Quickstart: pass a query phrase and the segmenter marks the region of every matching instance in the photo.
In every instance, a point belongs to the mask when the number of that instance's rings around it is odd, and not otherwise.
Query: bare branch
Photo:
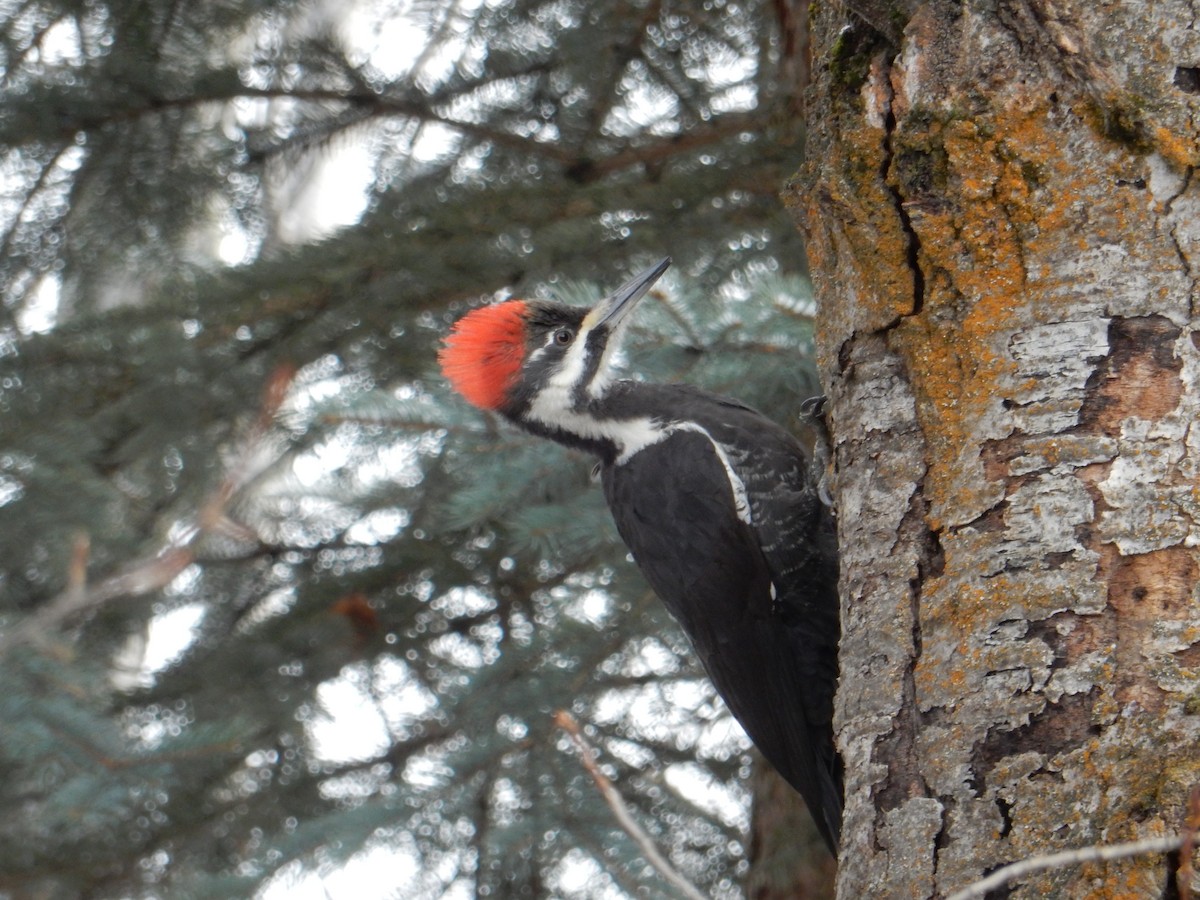
[[[1031,857],[1002,867],[988,876],[949,896],[946,900],[971,900],[983,897],[989,892],[1003,886],[1011,881],[1036,872],[1099,861],[1106,861],[1144,854],[1166,853],[1180,848],[1184,839],[1178,835],[1144,839],[1120,844],[1091,846],[1062,852]]]
[[[1191,885],[1193,873],[1192,858],[1195,849],[1197,831],[1200,827],[1200,785],[1192,789],[1189,795],[1186,820],[1185,818],[1179,865],[1176,875],[1176,883],[1180,900],[1191,900]]]
[[[622,828],[638,846],[646,860],[689,900],[705,900],[704,895],[689,881],[671,865],[658,849],[650,835],[637,823],[620,793],[599,767],[595,758],[595,752],[585,739],[578,721],[568,711],[560,710],[554,714],[554,723],[570,736],[580,752],[582,764],[591,776],[602,796]]]

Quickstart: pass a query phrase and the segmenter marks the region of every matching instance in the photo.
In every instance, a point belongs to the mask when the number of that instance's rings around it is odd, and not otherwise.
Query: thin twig
[[[971,900],[979,898],[1011,881],[1036,872],[1097,861],[1106,861],[1144,854],[1164,853],[1179,849],[1184,841],[1181,836],[1164,836],[1144,839],[1120,844],[1093,846],[1032,857],[1004,866],[984,878],[949,896],[946,900]]]
[[[1180,900],[1191,900],[1191,885],[1193,874],[1192,858],[1196,843],[1197,830],[1200,829],[1200,785],[1192,789],[1189,795],[1187,811],[1182,838],[1181,850],[1176,878],[1176,883]]]
[[[704,895],[689,881],[671,865],[658,849],[650,835],[638,824],[618,790],[601,770],[596,761],[594,750],[585,739],[578,721],[568,711],[560,710],[554,714],[554,723],[568,734],[579,749],[582,764],[589,773],[620,826],[638,846],[646,860],[689,900],[705,900]]]

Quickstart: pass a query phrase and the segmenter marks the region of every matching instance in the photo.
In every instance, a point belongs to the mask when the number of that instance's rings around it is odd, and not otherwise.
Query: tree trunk
[[[1188,3],[1003,1],[993,4],[913,3],[903,15],[827,2],[814,5],[809,164],[788,193],[808,238],[810,266],[820,304],[819,363],[830,401],[843,572],[842,674],[836,726],[847,765],[847,794],[839,897],[942,897],[1007,863],[1046,852],[1178,832],[1189,787],[1200,782],[1200,604],[1196,603],[1200,502],[1200,331],[1194,308],[1200,264],[1200,185],[1192,175],[1200,154],[1200,34]],[[1161,855],[1052,870],[1014,882],[1014,897],[1159,896],[1172,875]]]

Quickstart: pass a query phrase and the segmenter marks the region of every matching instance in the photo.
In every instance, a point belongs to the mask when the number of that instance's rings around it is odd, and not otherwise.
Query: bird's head
[[[611,378],[610,367],[613,352],[618,348],[632,309],[669,266],[671,259],[665,258],[620,287],[590,310],[542,301],[510,300],[471,311],[455,324],[438,356],[442,371],[453,387],[473,405],[519,420],[531,418],[549,422],[581,410],[604,395]]]

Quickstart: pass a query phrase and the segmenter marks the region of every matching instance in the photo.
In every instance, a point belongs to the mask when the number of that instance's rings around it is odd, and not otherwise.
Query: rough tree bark
[[[843,560],[843,644],[837,730],[849,772],[839,897],[942,897],[1006,863],[1036,854],[1178,831],[1188,790],[1200,781],[1200,610],[1197,596],[1200,526],[1200,347],[1197,281],[1200,267],[1200,78],[1200,7],[1186,2],[996,0],[986,3],[814,3],[809,163],[788,192],[805,232],[821,313],[818,362],[830,399]],[[1172,873],[1160,856],[1056,870],[1013,885],[1015,897],[1160,897]]]

